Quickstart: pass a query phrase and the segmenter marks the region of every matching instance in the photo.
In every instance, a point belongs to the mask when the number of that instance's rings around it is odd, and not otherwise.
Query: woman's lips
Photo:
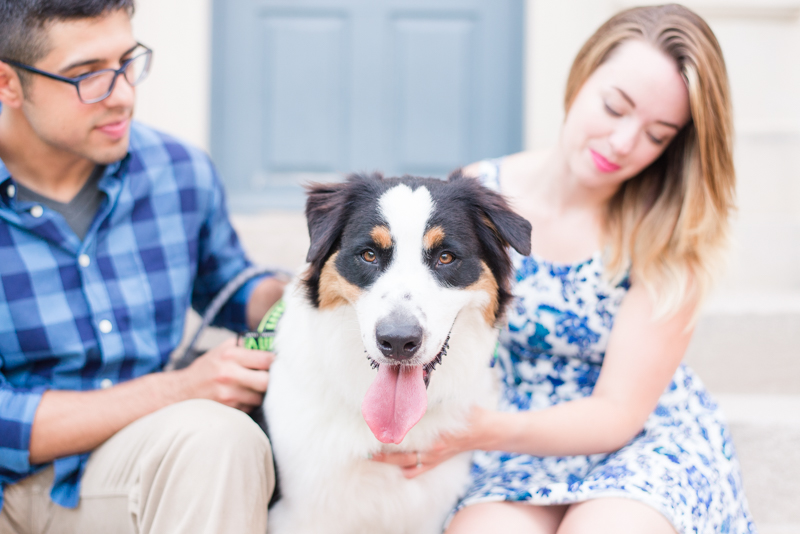
[[[591,156],[595,165],[600,172],[607,173],[613,172],[619,170],[621,167],[618,165],[609,161],[604,157],[595,151],[590,149]]]
[[[125,136],[127,132],[130,120],[129,119],[125,119],[120,121],[106,124],[102,126],[98,126],[97,129],[113,139],[119,139]]]

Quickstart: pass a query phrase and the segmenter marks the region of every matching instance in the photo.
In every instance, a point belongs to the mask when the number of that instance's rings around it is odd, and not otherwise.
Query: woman
[[[685,7],[672,5],[631,9],[614,16],[593,35],[578,54],[569,77],[565,101],[567,113],[557,147],[549,151],[518,154],[468,167],[465,172],[500,190],[533,226],[533,255],[515,258],[517,281],[508,327],[501,335],[498,359],[502,377],[501,411],[475,411],[470,428],[461,435],[446,437],[433,450],[377,458],[403,467],[406,476],[414,477],[461,451],[478,450],[473,465],[474,482],[448,526],[447,534],[498,532],[553,533],[625,533],[754,532],[727,428],[698,378],[680,363],[689,342],[697,311],[714,278],[726,241],[734,192],[731,116],[727,75],[719,46],[707,23]]]

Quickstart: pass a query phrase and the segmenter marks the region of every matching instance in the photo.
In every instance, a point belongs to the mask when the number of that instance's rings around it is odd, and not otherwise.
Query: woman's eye
[[[650,134],[648,134],[648,136],[653,143],[657,145],[663,145],[666,139],[664,138],[659,138],[654,136]]]
[[[451,263],[454,259],[454,257],[451,253],[447,252],[442,252],[444,253],[441,253],[438,259],[438,263],[446,265]]]
[[[604,103],[605,108],[607,112],[611,115],[615,117],[620,117],[621,115],[622,114],[611,107],[606,103]]]
[[[365,250],[361,255],[362,259],[369,263],[374,263],[376,260],[376,255],[374,251],[370,250]]]

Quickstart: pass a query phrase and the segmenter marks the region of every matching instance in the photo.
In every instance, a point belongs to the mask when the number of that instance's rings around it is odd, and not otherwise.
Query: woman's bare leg
[[[503,502],[493,502],[466,506],[455,515],[445,534],[484,534],[494,532],[501,532],[505,534],[555,534],[567,508],[566,506],[536,506],[525,503]]]
[[[663,515],[653,508],[643,503],[631,499],[619,498],[601,498],[570,505],[557,530],[557,534],[660,534],[677,534],[672,525]]]

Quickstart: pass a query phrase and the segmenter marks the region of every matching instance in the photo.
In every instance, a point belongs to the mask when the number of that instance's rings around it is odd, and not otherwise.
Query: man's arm
[[[234,346],[234,342],[230,341],[208,352],[184,370],[149,374],[111,388],[84,392],[51,390],[44,393],[34,418],[30,442],[30,464],[49,462],[56,458],[93,450],[120,430],[138,419],[174,403],[197,398],[207,398],[247,412],[261,403],[268,384],[268,370],[273,358],[272,354],[261,351],[253,351]],[[280,299],[286,282],[278,277],[269,277],[260,281],[251,293],[246,309],[247,324],[253,331],[272,305]]]
[[[81,392],[77,391],[49,390],[44,393],[33,418],[29,447],[30,463],[42,463],[61,457],[93,450],[121,429],[142,417],[177,402],[190,399],[210,399],[246,412],[261,404],[268,383],[268,370],[274,356],[262,351],[250,351],[237,346],[232,341],[209,351],[186,369],[146,375],[107,389]],[[199,267],[193,290],[193,302],[196,308],[202,310],[225,283],[248,264],[228,218],[221,185],[210,163],[196,166],[203,179],[210,181],[211,196],[207,208],[205,231],[201,233]],[[282,293],[284,282],[277,277],[268,277],[258,281],[249,296],[239,301],[229,303],[227,320],[221,322],[226,326],[242,329],[244,321],[252,330]]]
[[[254,289],[248,301],[246,308],[246,319],[248,326],[251,331],[255,331],[259,323],[269,310],[282,296],[286,283],[284,279],[275,276],[262,279]]]
[[[51,390],[44,393],[34,418],[30,441],[30,464],[36,464],[48,462],[60,457],[91,451],[129,424],[149,414],[174,403],[191,399],[210,399],[246,412],[261,404],[268,381],[268,370],[273,358],[272,353],[249,350],[235,346],[235,341],[231,340],[208,352],[185,369],[147,375],[107,389],[91,391],[65,391]]]

